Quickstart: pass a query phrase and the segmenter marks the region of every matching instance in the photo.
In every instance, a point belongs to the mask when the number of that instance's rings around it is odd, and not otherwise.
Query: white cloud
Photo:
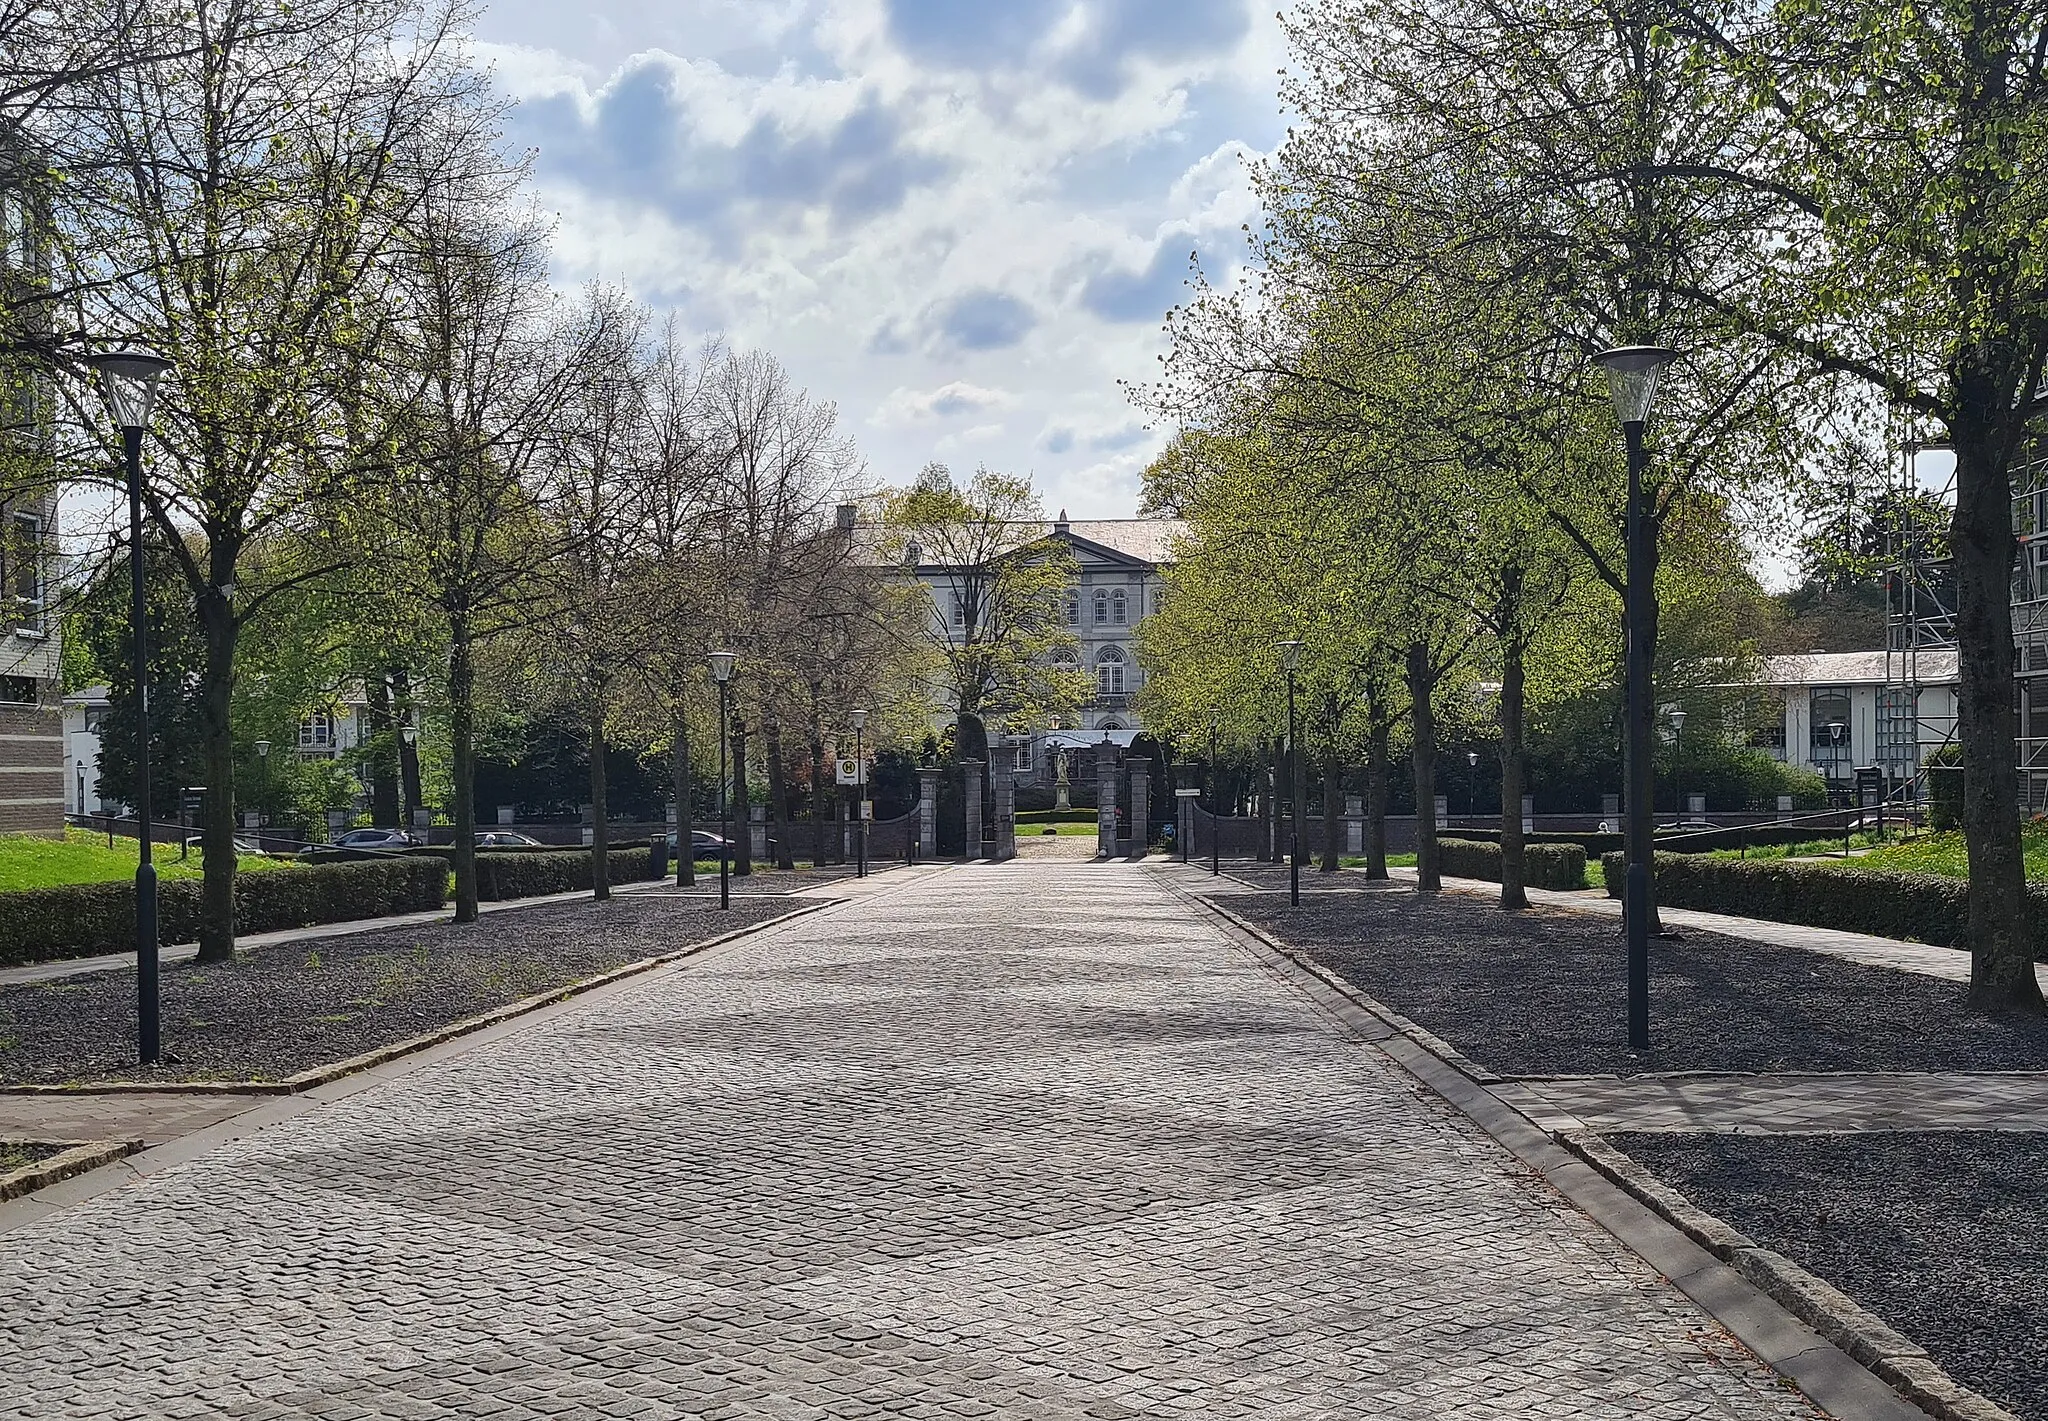
[[[1086,517],[1129,514],[1141,468],[1164,436],[1143,430],[1116,383],[1151,377],[1165,309],[1183,298],[1190,251],[1214,278],[1235,261],[1256,206],[1241,162],[1279,140],[1273,88],[1278,29],[1259,0],[1008,0],[1002,8],[931,0],[684,0],[661,8],[598,0],[576,25],[539,0],[502,0],[484,15],[480,47],[521,102],[511,136],[537,149],[543,201],[559,214],[558,275],[566,284],[601,275],[740,343],[772,349],[813,394],[838,401],[877,475],[900,483],[934,454],[1035,474],[1047,502]]]

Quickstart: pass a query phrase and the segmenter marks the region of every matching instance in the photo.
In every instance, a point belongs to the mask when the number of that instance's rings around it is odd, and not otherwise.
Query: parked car
[[[534,849],[550,847],[537,839],[517,831],[501,829],[478,831],[475,837],[478,849]]]
[[[234,836],[233,841],[236,854],[242,857],[264,857],[269,853],[257,840],[240,834]],[[184,846],[188,851],[203,850],[203,835],[190,835],[184,841]]]
[[[395,851],[419,845],[422,840],[405,830],[393,828],[359,828],[342,833],[332,843],[324,845],[310,845],[300,851],[300,857],[317,857],[338,850],[375,851]]]
[[[693,860],[712,860],[729,859],[735,856],[736,850],[732,841],[717,834],[704,830],[692,830]],[[677,835],[675,830],[669,830],[666,836],[667,848],[671,856],[676,852]]]

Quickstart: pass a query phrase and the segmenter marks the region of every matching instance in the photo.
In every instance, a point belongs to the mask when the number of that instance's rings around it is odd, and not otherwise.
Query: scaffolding
[[[1930,719],[1925,713],[1923,673],[1938,668],[1939,683],[1952,681],[1957,650],[1953,564],[1947,552],[1948,518],[1954,502],[1954,474],[1932,486],[1921,483],[1919,455],[1945,447],[1909,438],[1904,440],[1887,530],[1885,678],[1876,709],[1876,763],[1884,772],[1888,797],[1916,802],[1924,798],[1923,765],[1931,745],[1939,749],[1953,734],[1953,718]],[[1931,495],[1935,508],[1925,505]]]

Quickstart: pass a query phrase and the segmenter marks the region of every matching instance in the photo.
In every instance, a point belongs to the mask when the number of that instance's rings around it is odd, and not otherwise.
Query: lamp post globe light
[[[730,904],[729,884],[731,840],[728,751],[729,685],[736,658],[735,653],[727,651],[714,651],[706,654],[710,673],[718,688],[719,700],[719,790],[718,803],[720,823],[720,909],[728,911]],[[693,844],[687,851],[694,853]]]
[[[259,770],[259,797],[258,822],[259,826],[268,826],[268,764],[271,745],[267,739],[259,739],[254,742],[254,749],[258,758]]]
[[[173,368],[171,362],[148,351],[120,350],[88,357],[85,362],[99,372],[111,414],[122,433],[128,499],[131,591],[131,657],[137,709],[136,796],[139,858],[135,881],[138,1012],[137,1055],[142,1065],[156,1064],[161,1054],[158,944],[157,875],[152,859],[153,822],[150,789],[150,726],[147,665],[146,579],[142,540],[141,448],[161,377]]]
[[[849,712],[849,721],[855,733],[855,769],[856,815],[855,841],[856,851],[856,878],[866,877],[867,826],[867,777],[865,768],[863,735],[868,713],[865,709],[855,709]]]
[[[1300,807],[1296,802],[1299,779],[1295,686],[1295,676],[1304,643],[1296,638],[1276,642],[1285,676],[1286,690],[1287,744],[1290,905],[1299,906],[1300,857],[1299,830]]]
[[[1643,431],[1662,372],[1681,353],[1667,347],[1641,345],[1612,348],[1593,358],[1605,372],[1615,409],[1623,428],[1627,458],[1626,545],[1626,799],[1624,817],[1627,866],[1624,893],[1627,953],[1627,1029],[1630,1048],[1642,1051],[1649,1045],[1649,969],[1648,954],[1653,816],[1651,793],[1652,720],[1650,627],[1654,605],[1653,568],[1655,550],[1644,487],[1647,464]]]

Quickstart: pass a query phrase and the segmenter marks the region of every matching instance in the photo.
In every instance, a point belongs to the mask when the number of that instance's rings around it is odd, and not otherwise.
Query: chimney
[[[835,526],[840,533],[850,533],[855,529],[857,518],[857,506],[851,503],[840,503],[835,509]]]

